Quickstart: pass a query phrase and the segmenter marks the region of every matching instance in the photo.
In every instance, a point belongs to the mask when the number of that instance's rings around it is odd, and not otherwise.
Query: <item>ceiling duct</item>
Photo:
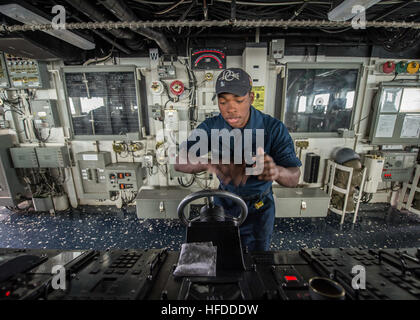
[[[117,0],[104,0],[100,2],[104,6],[118,18],[122,21],[137,21],[139,20],[135,14],[124,2]],[[154,40],[164,53],[167,54],[173,53],[173,49],[170,45],[166,37],[161,33],[148,28],[142,28],[135,29],[135,33],[136,32],[152,40]]]
[[[107,22],[112,20],[108,15],[103,12],[99,10],[87,0],[66,0],[66,2],[85,15],[93,21],[100,22]],[[111,29],[106,31],[110,33],[117,39],[124,39],[125,44],[132,50],[137,51],[144,49],[144,45],[140,39],[136,39],[138,36],[133,32],[129,30],[128,31],[120,29]],[[104,38],[101,34],[100,37]]]
[[[344,0],[328,13],[328,19],[331,21],[346,21],[351,19],[357,15],[361,10],[357,9],[363,7],[365,12],[369,8],[381,1],[382,0]]]

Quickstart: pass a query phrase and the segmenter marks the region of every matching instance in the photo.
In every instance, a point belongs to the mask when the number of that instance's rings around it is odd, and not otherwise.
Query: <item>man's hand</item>
[[[262,159],[263,163],[263,172],[257,176],[259,180],[270,181],[274,181],[278,179],[280,174],[281,167],[276,165],[272,157],[267,154],[266,153]]]
[[[276,165],[272,157],[267,154],[264,154],[263,148],[258,148],[257,151],[256,163],[255,166],[260,166],[258,167],[263,168],[262,173],[258,175],[258,180],[271,181],[275,181],[279,184],[288,187],[295,187],[298,183],[300,175],[300,169],[297,167],[286,168],[281,166]]]
[[[208,164],[208,171],[216,174],[219,178],[225,185],[230,183],[232,181],[235,186],[237,186],[245,184],[249,176],[245,175],[245,170],[246,164]]]

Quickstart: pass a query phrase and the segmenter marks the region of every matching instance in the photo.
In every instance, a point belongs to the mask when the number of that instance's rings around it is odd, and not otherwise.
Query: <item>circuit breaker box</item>
[[[83,199],[109,199],[109,193],[107,187],[107,178],[105,172],[106,166],[112,163],[111,154],[110,152],[101,152],[90,151],[86,152],[81,152],[76,154],[76,159],[81,179],[81,183],[82,191],[79,196]]]
[[[11,156],[10,158],[9,148],[13,146],[13,141],[11,135],[0,135],[0,206],[13,206],[17,204],[19,199],[19,196],[24,194],[25,190],[24,186],[20,182],[18,176],[15,170],[12,165]]]
[[[57,105],[55,100],[34,100],[31,104],[32,111],[34,123],[37,128],[46,128],[59,127],[61,126],[59,117],[57,109]]]
[[[107,191],[120,191],[124,190],[133,191],[137,192],[143,184],[143,179],[145,176],[145,170],[141,167],[141,163],[112,163],[114,164],[107,165],[105,169],[105,174],[107,183],[106,184]]]
[[[29,147],[17,147],[15,148],[10,148],[10,152],[12,159],[14,168],[37,168],[39,167],[38,160],[36,155],[35,148]]]
[[[69,154],[68,150],[66,146],[62,146],[60,147],[43,147],[35,148],[35,150],[40,168],[61,168],[70,166],[70,161]]]

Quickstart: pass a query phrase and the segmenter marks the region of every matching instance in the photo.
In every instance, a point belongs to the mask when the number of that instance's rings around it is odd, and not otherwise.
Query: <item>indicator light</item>
[[[285,276],[286,281],[297,281],[298,280],[296,276]]]

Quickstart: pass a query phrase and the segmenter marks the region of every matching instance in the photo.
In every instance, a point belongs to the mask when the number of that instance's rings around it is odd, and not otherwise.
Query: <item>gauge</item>
[[[192,69],[205,70],[220,70],[226,68],[226,56],[223,50],[219,49],[193,49],[191,52],[191,61]]]

